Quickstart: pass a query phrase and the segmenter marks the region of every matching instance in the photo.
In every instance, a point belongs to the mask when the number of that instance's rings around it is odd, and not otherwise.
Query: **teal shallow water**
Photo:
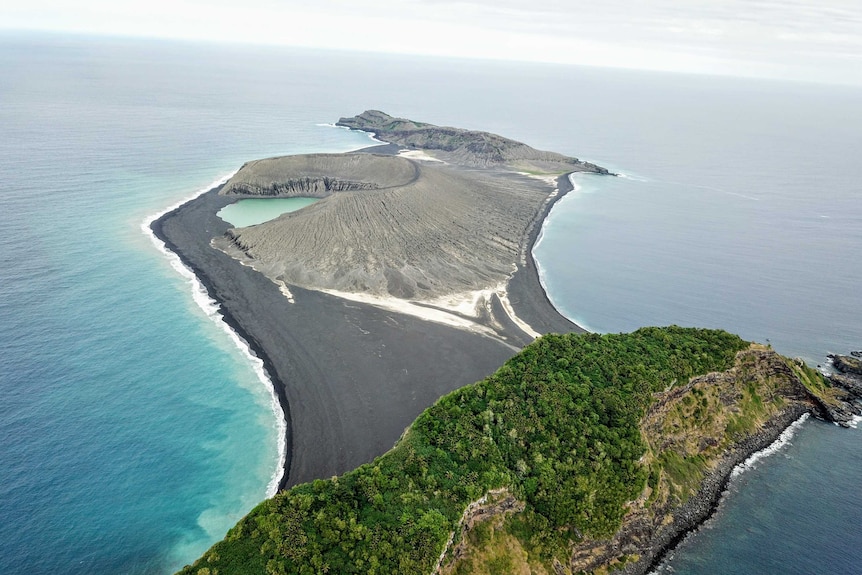
[[[489,130],[547,149],[581,156],[630,175],[631,179],[586,179],[553,210],[537,253],[552,300],[568,314],[598,330],[620,331],[658,322],[717,326],[772,343],[782,352],[819,362],[825,352],[862,348],[858,268],[841,265],[862,251],[862,223],[855,191],[862,174],[850,151],[859,149],[858,91],[826,87],[588,69],[240,47],[47,36],[0,36],[0,278],[0,435],[0,573],[166,573],[192,560],[265,495],[278,463],[278,433],[269,393],[245,354],[193,295],[193,287],[141,230],[141,222],[255,158],[292,153],[342,151],[368,145],[368,137],[321,125],[370,108],[441,124]],[[783,518],[810,512],[796,501],[795,485],[808,485],[826,469],[839,469],[859,445],[858,435],[809,422],[794,442],[792,466],[780,454],[746,477],[738,493],[755,493],[753,501],[733,496],[708,532],[679,554],[695,561],[686,573],[710,573],[734,557],[761,556],[758,539],[718,558],[698,540],[721,552],[761,503],[764,488],[783,503],[756,528],[777,543],[798,535],[809,544],[806,553],[841,562],[820,530],[862,549],[862,514],[843,500],[862,485],[858,464],[831,475],[820,504],[842,520],[790,524]],[[777,552],[787,573],[798,563],[801,546],[788,546]],[[736,509],[742,519],[719,527]],[[741,571],[756,572],[758,564],[739,563]]]
[[[0,46],[0,67],[4,76],[0,152],[0,240],[2,264],[0,401],[2,480],[0,484],[0,573],[169,573],[197,556],[265,496],[279,465],[279,433],[269,391],[248,359],[211,315],[213,310],[193,295],[192,286],[140,229],[145,218],[209,186],[216,175],[229,173],[249,158],[302,151],[343,151],[369,143],[368,137],[320,126],[300,118],[274,126],[277,110],[258,106],[244,114],[225,93],[207,97],[231,66],[223,62],[204,74],[184,69],[189,61],[166,66],[162,46],[56,37],[45,44],[5,40]],[[204,49],[189,55],[201,62],[222,58]]]

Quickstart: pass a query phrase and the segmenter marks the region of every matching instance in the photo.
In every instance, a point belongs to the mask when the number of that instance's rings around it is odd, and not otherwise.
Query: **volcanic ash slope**
[[[354,153],[301,155],[257,161],[245,165],[220,193],[244,196],[310,196],[323,198],[313,205],[259,225],[231,230],[213,243],[278,282],[313,289],[324,289],[426,300],[450,294],[489,288],[506,281],[525,254],[527,234],[553,189],[545,183],[506,171],[466,169],[449,165],[420,163],[403,157]]]

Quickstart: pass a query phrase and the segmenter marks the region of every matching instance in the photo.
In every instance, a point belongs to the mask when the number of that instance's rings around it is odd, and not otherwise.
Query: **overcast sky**
[[[447,0],[171,0],[27,0],[4,3],[0,10],[0,28],[68,31],[103,34],[192,39],[513,60],[521,60],[784,78],[862,84],[862,0],[660,0],[638,1],[614,0],[467,0],[458,2]]]

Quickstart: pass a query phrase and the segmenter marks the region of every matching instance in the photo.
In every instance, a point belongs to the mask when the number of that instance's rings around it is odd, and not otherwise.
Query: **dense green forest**
[[[527,506],[514,529],[526,547],[541,559],[563,558],[570,541],[610,535],[620,526],[626,503],[640,494],[651,471],[638,463],[646,448],[638,426],[654,394],[694,376],[731,367],[735,354],[749,344],[723,331],[671,327],[642,329],[630,334],[549,335],[536,340],[485,380],[450,393],[424,412],[389,453],[340,477],[300,485],[259,505],[193,566],[184,568],[183,574],[338,573],[431,573],[467,505],[492,489],[505,487]]]

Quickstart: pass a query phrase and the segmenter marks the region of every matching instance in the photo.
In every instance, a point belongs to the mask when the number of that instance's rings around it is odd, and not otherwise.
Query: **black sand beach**
[[[271,280],[209,245],[212,238],[223,235],[230,226],[215,214],[237,198],[219,196],[217,187],[153,222],[154,233],[192,269],[221,307],[226,321],[248,342],[255,354],[263,360],[287,419],[287,457],[280,489],[311,480],[341,474],[389,450],[406,427],[441,395],[489,375],[516,351],[513,347],[487,336],[342,299],[319,292],[292,287],[295,303],[290,303]],[[558,314],[546,297],[530,256],[526,266],[520,266],[509,285],[510,300],[518,316],[539,332],[567,332],[581,329]],[[531,231],[530,246],[534,243],[542,223],[538,220]],[[556,200],[568,190],[561,188]],[[551,209],[550,201],[541,218]]]
[[[583,328],[572,322],[558,312],[551,302],[541,283],[536,263],[533,254],[533,248],[541,233],[542,225],[556,202],[574,189],[568,175],[557,177],[557,195],[548,201],[529,230],[527,241],[528,247],[525,262],[519,264],[517,270],[508,283],[507,289],[509,301],[517,316],[525,321],[539,333],[556,333],[585,332]]]
[[[153,222],[154,233],[192,269],[221,307],[226,320],[249,344],[254,352],[263,360],[287,418],[287,457],[280,489],[311,480],[340,474],[370,460],[388,450],[414,418],[443,394],[489,375],[516,351],[512,347],[490,337],[301,288],[291,288],[296,303],[290,303],[271,280],[210,246],[210,240],[225,233],[230,226],[215,215],[217,211],[234,200],[213,189]],[[533,267],[519,271],[513,284],[513,304],[520,317],[535,328],[571,331],[578,328],[557,314],[542,291]]]

